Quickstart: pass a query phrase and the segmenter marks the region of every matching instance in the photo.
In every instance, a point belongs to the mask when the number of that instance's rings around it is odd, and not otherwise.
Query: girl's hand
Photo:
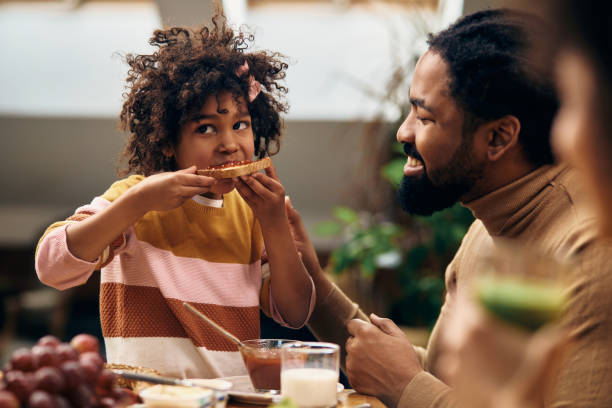
[[[277,176],[274,166],[273,165],[265,169],[266,174],[260,173],[254,173],[250,175],[240,177],[236,179],[236,188],[239,193],[251,208],[262,224],[270,221],[281,220],[285,221],[285,190]]]
[[[173,172],[165,172],[149,176],[129,190],[132,194],[136,194],[138,198],[137,202],[142,208],[145,213],[152,210],[164,211],[165,210],[171,210],[180,206],[188,199],[196,195],[209,192],[211,187],[218,181],[211,177],[201,176],[196,174],[196,165],[185,169]]]

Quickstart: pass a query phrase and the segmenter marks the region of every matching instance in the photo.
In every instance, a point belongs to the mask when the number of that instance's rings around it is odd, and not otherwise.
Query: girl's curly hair
[[[279,84],[285,77],[286,64],[281,54],[262,51],[245,53],[255,36],[240,31],[236,32],[227,26],[224,15],[213,17],[213,28],[203,27],[197,30],[179,27],[155,31],[149,43],[159,49],[150,55],[127,55],[126,60],[130,67],[127,79],[127,91],[120,117],[120,129],[131,132],[120,159],[127,162],[126,168],[118,172],[123,175],[133,172],[147,176],[157,172],[177,170],[175,160],[164,155],[164,150],[173,149],[177,145],[181,127],[198,113],[208,97],[224,91],[231,92],[236,100],[242,96],[246,102],[251,117],[254,136],[255,154],[260,157],[278,152],[282,123],[279,112],[286,112],[288,107],[284,99],[287,88]],[[262,86],[262,91],[252,102],[248,102],[249,78],[251,74]],[[236,70],[247,61],[249,69],[248,75],[236,76]]]

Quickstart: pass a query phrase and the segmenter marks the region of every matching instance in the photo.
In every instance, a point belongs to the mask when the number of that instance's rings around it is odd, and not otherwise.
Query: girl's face
[[[560,54],[556,67],[556,81],[561,103],[552,131],[552,138],[553,146],[558,156],[580,171],[590,195],[595,201],[595,205],[598,211],[603,230],[606,235],[612,236],[612,216],[607,209],[612,205],[612,161],[608,160],[612,152],[612,146],[604,130],[603,122],[611,119],[602,117],[596,97],[597,81],[594,70],[588,59],[583,55],[573,51],[565,51]]]
[[[183,169],[195,165],[200,169],[236,161],[251,160],[254,153],[254,138],[251,123],[251,119],[246,102],[242,97],[236,99],[229,91],[208,97],[197,116],[192,120],[184,124],[180,131],[179,140],[174,152],[176,162],[179,169]],[[213,198],[218,198],[234,189],[236,183],[231,179],[221,179],[213,188],[210,193],[205,195]]]

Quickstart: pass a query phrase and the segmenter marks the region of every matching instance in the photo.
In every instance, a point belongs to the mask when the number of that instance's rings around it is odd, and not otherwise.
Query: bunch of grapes
[[[88,334],[79,334],[72,339],[70,343],[63,343],[54,336],[43,336],[31,349],[22,348],[15,351],[3,371],[0,383],[0,408],[17,408],[21,407],[34,408],[68,408],[72,407],[99,408],[126,406],[137,402],[138,397],[130,390],[121,388],[115,385],[116,376],[113,372],[104,368],[104,362],[99,353],[99,343],[96,337]]]

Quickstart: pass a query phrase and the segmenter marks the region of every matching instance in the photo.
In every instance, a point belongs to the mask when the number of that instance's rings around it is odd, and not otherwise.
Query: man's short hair
[[[462,18],[448,28],[436,34],[429,34],[428,43],[431,50],[437,53],[448,63],[451,80],[449,86],[451,95],[464,111],[467,130],[472,131],[479,125],[487,121],[497,119],[509,114],[518,118],[521,124],[519,139],[529,162],[539,165],[553,163],[554,159],[550,143],[550,131],[558,106],[558,102],[551,77],[537,69],[530,57],[532,27],[541,24],[533,15],[505,9],[496,9],[477,12]]]

